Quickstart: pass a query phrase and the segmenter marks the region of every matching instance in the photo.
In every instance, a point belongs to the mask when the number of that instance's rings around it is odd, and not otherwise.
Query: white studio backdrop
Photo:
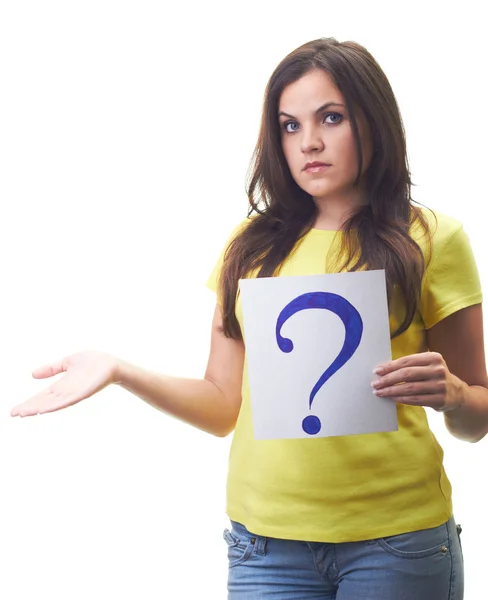
[[[146,367],[174,375],[202,377],[206,364],[214,299],[204,284],[227,236],[246,213],[245,175],[257,134],[265,83],[279,60],[301,43],[323,36],[359,41],[373,53],[391,81],[404,118],[416,200],[460,219],[470,235],[486,294],[488,287],[486,240],[486,170],[488,126],[483,116],[487,100],[481,8],[473,1],[457,6],[444,3],[393,4],[369,3],[225,3],[86,0],[82,2],[2,0],[0,4],[0,260],[1,275],[0,546],[0,597],[6,600],[179,599],[226,598],[225,481],[230,437],[219,440],[167,417],[115,386],[65,411],[29,419],[11,419],[9,409],[49,384],[31,379],[32,369],[84,348],[101,349]],[[445,450],[446,467],[454,488],[456,516],[463,526],[467,600],[483,599],[486,535],[485,505],[487,441],[473,445],[455,440],[445,431],[441,414],[429,412],[430,423]]]

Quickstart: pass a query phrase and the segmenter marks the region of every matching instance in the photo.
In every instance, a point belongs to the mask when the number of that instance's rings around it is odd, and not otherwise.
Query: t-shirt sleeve
[[[432,327],[441,320],[462,309],[482,302],[482,293],[479,275],[469,238],[460,223],[456,228],[441,235],[441,240],[436,241],[436,236],[434,236],[431,261],[426,270],[422,291],[420,309],[421,315],[427,329]]]
[[[221,252],[219,257],[212,270],[207,280],[206,285],[211,291],[215,292],[218,296],[217,301],[221,304],[221,299],[218,293],[220,273],[223,265],[225,254],[230,244],[239,232],[249,223],[249,219],[245,219],[245,220],[238,224],[231,233],[226,242]]]

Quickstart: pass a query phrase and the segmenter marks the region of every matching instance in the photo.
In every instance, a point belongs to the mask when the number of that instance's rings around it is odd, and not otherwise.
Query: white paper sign
[[[372,371],[376,366],[391,359],[391,350],[385,276],[384,270],[301,276],[242,279],[240,283],[254,431],[256,439],[298,438],[321,437],[391,431],[398,430],[396,403],[388,399],[379,398],[372,393],[371,381],[376,377]]]

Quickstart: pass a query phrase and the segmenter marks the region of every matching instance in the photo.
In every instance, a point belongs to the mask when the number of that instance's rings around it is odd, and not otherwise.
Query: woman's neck
[[[313,198],[317,208],[317,214],[313,228],[327,230],[341,230],[344,224],[360,206],[367,204],[363,197],[356,192],[353,197],[319,198]]]

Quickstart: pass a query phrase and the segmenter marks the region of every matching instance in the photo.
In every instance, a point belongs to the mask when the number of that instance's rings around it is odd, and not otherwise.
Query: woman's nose
[[[321,137],[318,131],[314,129],[310,129],[308,130],[304,130],[302,135],[301,142],[301,148],[302,152],[306,153],[314,151],[320,151],[324,149],[324,142]]]

